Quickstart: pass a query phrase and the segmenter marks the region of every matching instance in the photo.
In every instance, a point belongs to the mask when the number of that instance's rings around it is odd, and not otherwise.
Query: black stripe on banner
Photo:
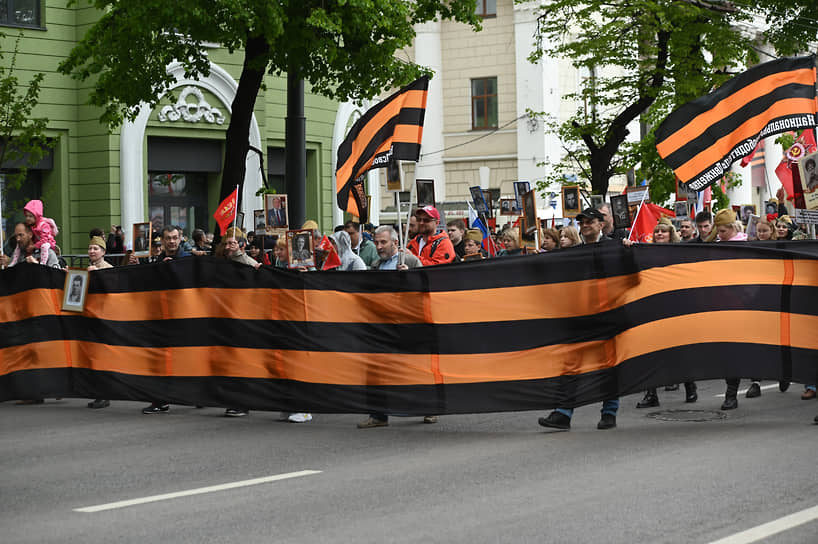
[[[695,156],[713,146],[718,140],[734,131],[743,123],[749,119],[763,113],[780,100],[790,98],[815,98],[815,87],[793,83],[776,88],[772,91],[749,102],[739,109],[706,128],[702,134],[687,143],[663,159],[674,170],[687,162]],[[813,115],[812,111],[806,112],[793,112],[785,116],[774,118],[767,124],[771,124],[776,121],[806,115]],[[749,134],[740,138],[739,144],[743,144],[745,140],[756,134]]]
[[[551,345],[577,343],[610,339],[630,328],[668,318],[704,312],[737,310],[778,312],[785,291],[792,300],[790,311],[794,314],[818,316],[818,307],[811,302],[818,299],[818,287],[792,287],[791,291],[780,286],[758,285],[741,285],[678,290],[651,296],[612,310],[591,315],[566,318],[450,324],[336,323],[245,320],[206,318],[152,321],[109,321],[76,316],[44,316],[0,325],[0,348],[64,339],[113,345],[152,348],[206,346],[224,346],[257,349],[362,353],[439,354],[499,353],[527,350]]]
[[[25,263],[21,263],[0,271],[0,296],[8,296],[28,290],[37,289],[62,289],[65,281],[65,272],[58,269],[43,266],[38,264]]]
[[[596,372],[548,379],[464,384],[401,386],[346,386],[331,384],[315,384],[282,380],[214,377],[196,378],[133,376],[119,373],[70,368],[21,371],[0,376],[0,401],[15,399],[61,397],[104,398],[114,400],[163,401],[175,404],[242,408],[258,410],[324,413],[365,413],[380,412],[411,415],[500,412],[505,411],[544,410],[559,407],[577,407],[667,384],[735,376],[777,380],[782,378],[778,346],[724,342],[684,346],[652,353],[626,361],[617,367]],[[818,375],[815,350],[793,349],[793,380],[800,383],[815,383]]]
[[[804,69],[812,69],[815,65],[814,55],[805,57],[778,59],[755,66],[722,84],[716,91],[687,103],[674,110],[660,125],[655,132],[656,143],[659,144],[673,134],[685,126],[698,115],[715,107],[721,100],[747,86],[772,74]]]

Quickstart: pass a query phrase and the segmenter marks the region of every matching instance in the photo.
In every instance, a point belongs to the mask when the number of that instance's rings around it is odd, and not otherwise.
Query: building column
[[[443,73],[441,39],[441,22],[437,21],[415,25],[416,34],[415,45],[415,63],[431,68],[434,72],[434,77],[430,80],[427,101],[420,158],[415,169],[415,179],[434,179],[436,201],[441,202],[446,200],[444,153],[440,152],[444,147],[443,128]],[[425,154],[430,152],[436,152],[430,155]]]

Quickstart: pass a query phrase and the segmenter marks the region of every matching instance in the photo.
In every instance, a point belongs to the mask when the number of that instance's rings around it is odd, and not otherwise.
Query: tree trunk
[[[223,167],[219,201],[225,199],[239,184],[239,204],[241,200],[242,190],[246,169],[246,160],[249,149],[249,133],[254,107],[267,67],[269,51],[269,43],[261,38],[248,38],[245,50],[245,57],[235,97],[232,103],[231,119],[226,133],[225,150],[225,158]]]

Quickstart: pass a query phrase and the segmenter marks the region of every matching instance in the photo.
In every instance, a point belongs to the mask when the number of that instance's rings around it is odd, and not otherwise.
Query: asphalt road
[[[577,409],[571,432],[549,432],[537,425],[538,412],[445,416],[437,425],[423,425],[418,418],[393,418],[390,427],[361,430],[354,428],[363,415],[316,415],[311,423],[295,424],[276,421],[279,414],[256,412],[245,418],[222,418],[223,409],[172,407],[171,413],[147,416],[138,413],[143,404],[117,401],[103,411],[86,409],[85,400],[66,399],[29,407],[0,402],[0,544],[121,542],[134,543],[398,542],[709,543],[818,505],[818,426],[813,424],[818,402],[800,400],[801,386],[794,384],[786,394],[769,387],[759,399],[744,399],[726,418],[700,422],[663,421],[646,415],[655,411],[696,409],[696,416],[718,416],[724,384],[714,381],[700,384],[700,402],[684,405],[682,392],[660,392],[661,408],[635,410],[636,396],[624,398],[616,430],[597,431],[598,406]],[[308,470],[318,473],[92,512],[77,509]],[[818,543],[818,512],[798,525],[781,529],[760,541],[770,543]],[[730,544],[752,542],[734,538]]]

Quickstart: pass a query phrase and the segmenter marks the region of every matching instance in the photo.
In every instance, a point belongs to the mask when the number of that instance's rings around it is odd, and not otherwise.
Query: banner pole
[[[5,187],[5,182],[0,185],[0,255],[4,255],[5,235],[3,224],[3,198],[2,193]],[[6,269],[5,263],[0,269]]]
[[[239,186],[238,183],[235,190],[236,198],[234,209],[234,216],[233,225],[234,237],[236,237],[236,229],[238,213],[238,192]]]
[[[642,206],[645,200],[645,199],[649,192],[649,187],[644,193],[639,205],[637,209],[637,213],[631,226],[628,238],[629,242],[630,241],[634,231],[634,227],[638,219],[638,217],[641,211]]]
[[[410,188],[410,194],[408,210],[407,215],[406,226],[404,240],[408,246],[408,233],[410,221],[412,210],[412,203],[414,199],[416,186],[414,182]],[[397,211],[400,213],[400,210]]]
[[[402,224],[401,217],[400,202],[399,191],[394,191],[394,198],[396,207],[397,229],[399,237],[399,259],[398,261],[399,265],[403,265],[405,257],[404,251],[401,249],[404,247],[403,240]]]

